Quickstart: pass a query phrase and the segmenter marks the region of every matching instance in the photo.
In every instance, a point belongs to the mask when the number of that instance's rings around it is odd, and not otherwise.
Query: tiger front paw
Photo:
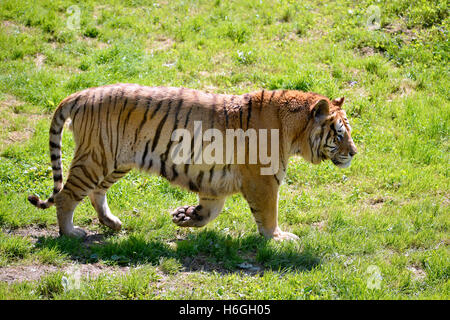
[[[86,237],[87,236],[87,232],[81,228],[76,226],[74,226],[71,228],[60,229],[59,233],[61,236],[63,235],[74,238],[78,238],[82,239]]]
[[[272,239],[273,239],[276,241],[295,241],[300,239],[298,236],[292,233],[286,232],[281,231],[279,234],[274,235]]]
[[[172,212],[172,221],[177,225],[181,227],[198,227],[203,226],[202,222],[203,220],[203,216],[199,214],[202,208],[199,204],[198,206],[185,206],[179,207]]]
[[[281,231],[278,227],[276,228],[271,230],[271,229],[268,230],[263,228],[259,228],[259,233],[268,239],[272,239],[276,241],[293,241],[299,240],[299,237],[293,233]]]

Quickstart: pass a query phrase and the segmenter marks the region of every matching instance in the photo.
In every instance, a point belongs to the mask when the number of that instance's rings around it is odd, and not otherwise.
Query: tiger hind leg
[[[112,229],[117,231],[121,229],[122,223],[119,218],[113,215],[110,210],[107,202],[106,193],[109,188],[117,181],[125,175],[129,170],[120,171],[116,170],[106,177],[97,189],[96,189],[91,193],[89,195],[90,200],[98,215],[98,220],[104,225]]]
[[[73,215],[76,207],[83,199],[87,195],[92,191],[93,187],[89,187],[87,183],[79,176],[75,173],[77,170],[71,171],[70,170],[68,178],[63,188],[59,193],[55,195],[55,202],[57,214],[57,218],[59,227],[59,234],[74,237],[82,238],[86,236],[86,232],[73,224]]]
[[[201,227],[205,225],[216,218],[222,210],[225,202],[225,197],[221,197],[205,196],[199,195],[199,204],[196,206],[185,206],[179,207],[172,212],[172,221],[177,225],[181,227]]]

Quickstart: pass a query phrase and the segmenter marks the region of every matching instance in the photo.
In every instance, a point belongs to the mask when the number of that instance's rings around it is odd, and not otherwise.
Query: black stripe
[[[172,131],[172,133],[177,129],[179,120],[178,117],[179,112],[183,103],[183,99],[180,99],[175,112],[175,116],[174,125]],[[163,161],[167,161],[168,155],[168,154],[173,143],[173,141],[174,140],[170,139],[166,148],[166,150],[162,156]]]
[[[135,133],[135,138],[134,143],[136,143],[139,132],[141,131],[144,125],[147,121],[148,111],[149,113],[150,107],[150,106],[152,99],[150,96],[149,99],[147,103],[147,107],[145,111],[144,116],[138,128]]]
[[[99,127],[98,132],[98,136],[100,147],[100,152],[103,171],[103,176],[106,176],[108,172],[106,155],[105,151],[105,147],[104,142],[102,136],[102,123],[99,119],[98,124]],[[100,110],[99,113],[100,115]]]
[[[331,130],[329,130],[327,134],[327,136],[325,140],[325,143],[327,143],[329,138],[330,138],[331,132]]]
[[[150,159],[149,163],[146,170],[148,170],[152,167],[153,163],[153,159]]]
[[[70,107],[69,115],[70,114],[71,114],[73,110],[73,108],[77,105],[78,101],[81,97],[81,96],[79,93],[78,95]]]
[[[314,153],[313,150],[313,144],[311,140],[312,139],[309,139],[310,141],[309,140],[310,144],[310,148],[311,156],[311,160],[313,160]]]
[[[110,99],[109,108],[107,108],[108,111],[106,121],[106,128],[107,134],[109,138],[109,148],[110,146],[109,152],[112,153],[113,149],[112,129],[112,124],[110,120],[110,115],[109,111],[111,110],[115,110],[116,105],[117,101],[117,94],[113,92],[112,92],[110,96]],[[114,97],[114,104],[112,107],[112,97]]]
[[[158,103],[156,108],[153,112],[150,117],[151,120],[161,107],[163,102],[163,101],[164,100],[160,100]]]
[[[74,200],[76,200],[75,195],[75,193],[66,183],[63,188],[63,190],[68,192],[70,197]],[[77,201],[81,201],[82,199],[81,200],[77,200]]]
[[[211,183],[213,178],[215,166],[214,164],[213,167],[212,166],[209,172],[209,183]]]
[[[184,173],[186,174],[188,173],[189,165],[189,164],[193,162],[192,159],[193,161],[192,157],[194,152],[194,137],[192,137],[191,142],[191,151],[188,161],[188,163],[186,163],[184,169]]]
[[[75,112],[72,118],[72,124],[75,124],[75,120],[79,112],[81,111],[82,107],[80,106],[79,105]]]
[[[275,95],[276,91],[272,91],[271,95],[268,102],[268,104],[269,106],[271,102],[274,95]]]
[[[155,136],[153,141],[152,148],[152,152],[154,151],[158,143],[161,133],[163,127],[169,114],[172,101],[171,99],[168,104],[168,109],[164,116],[159,123],[157,128]]]
[[[89,183],[85,181],[80,177],[73,175],[71,177],[72,179],[75,178],[79,181],[85,186],[88,188],[86,189],[93,189],[95,186],[94,182],[93,185],[87,184]],[[70,182],[73,183],[73,181]]]
[[[128,97],[126,97],[123,105],[120,109],[120,111],[117,119],[116,134],[116,143],[114,157],[114,168],[118,167],[117,166],[118,151],[119,145],[120,135],[119,137],[120,127],[120,122],[122,113],[128,101]],[[124,92],[121,93],[124,94]]]
[[[264,98],[264,94],[265,90],[263,88],[261,95],[260,108],[262,107],[263,102]]]
[[[92,98],[91,109],[91,116],[90,129],[90,133],[93,132],[94,128],[95,120],[94,111],[95,101],[96,103],[95,96],[96,98],[95,91]],[[91,134],[89,134],[89,136],[91,139]],[[90,139],[89,140],[89,145],[90,143]]]
[[[52,154],[51,157],[51,161],[55,161],[60,159],[61,156],[58,154],[54,155],[56,154]]]
[[[92,152],[90,152],[91,156],[91,158],[96,165],[97,163],[97,166],[101,168],[102,166],[101,160],[100,162],[99,160],[96,153]]]
[[[85,121],[81,121],[80,132],[85,132],[85,129],[87,125],[87,120],[86,122],[84,118],[83,120]],[[83,113],[86,109],[86,106],[89,99],[87,96],[84,104],[83,107]],[[82,146],[84,142],[84,139],[85,135],[83,134],[81,134],[81,139],[80,146]],[[86,114],[84,112],[83,118],[87,117],[86,116]],[[83,129],[84,127],[84,131]],[[72,120],[73,122],[73,119]]]
[[[243,114],[243,110],[242,106],[239,106],[239,115],[240,127],[242,130],[243,126],[243,117],[242,119]]]
[[[197,177],[196,182],[197,186],[200,187],[201,187],[202,182],[203,180],[204,172],[202,171],[200,171]]]
[[[226,101],[224,98],[224,102],[223,109],[224,113],[226,122],[225,123],[225,127],[228,128],[228,124],[229,120],[228,114],[226,106]]]
[[[124,121],[122,136],[123,135],[125,134],[126,127],[129,121],[130,117],[132,113],[136,108],[139,102],[138,98],[136,98],[135,101],[134,106],[131,108],[130,109],[127,115],[127,116]]]
[[[247,129],[249,128],[249,124],[251,116],[252,110],[252,98],[249,94],[248,96],[249,100],[248,101],[248,108],[247,125]]]
[[[118,170],[114,170],[112,174],[120,174],[118,175],[122,174],[126,174],[130,171],[128,170],[122,171]]]
[[[189,188],[191,191],[198,192],[199,190],[197,186],[190,180],[189,181]]]
[[[278,185],[280,185],[280,182],[277,176],[275,175],[273,175]]]
[[[218,198],[203,197],[201,197],[200,200],[209,201],[216,201],[217,199]]]
[[[320,160],[321,156],[320,157],[321,150],[321,144],[323,135],[323,131],[324,129],[325,128],[321,127],[321,131],[319,137],[319,144],[317,150],[317,156]]]
[[[61,110],[58,116],[59,119],[62,123],[63,125],[65,121],[66,120],[62,112]]]
[[[145,146],[144,152],[142,157],[141,164],[142,162],[142,167],[144,167],[145,163],[145,159],[148,153],[148,147],[151,140],[148,140]]]
[[[190,117],[190,115],[192,111],[193,107],[191,107],[188,112],[186,116],[185,123],[184,122],[184,127],[185,129],[187,125]]]
[[[37,205],[39,202],[40,201],[36,198],[31,196],[29,197],[28,198],[29,202],[35,206],[37,206]]]
[[[98,177],[94,178],[92,176],[84,165],[78,165],[76,166],[71,168],[71,170],[72,170],[77,167],[81,169],[86,178],[88,178],[91,182],[92,184],[96,185],[98,182]]]
[[[97,109],[98,117],[97,121],[98,129],[98,137],[100,144],[100,150],[102,159],[103,175],[104,177],[107,173],[107,163],[105,147],[104,142],[102,136],[102,127],[101,114],[103,111],[103,100],[104,90],[103,88],[100,92],[100,101]],[[109,110],[109,108],[107,108],[107,113]]]
[[[223,179],[226,175],[226,172],[227,166],[224,166],[222,170],[222,177]]]
[[[61,145],[57,143],[55,143],[51,141],[50,140],[49,144],[52,149],[61,149]]]
[[[71,180],[69,183],[70,185],[74,186],[82,191],[86,191],[90,189],[91,188],[84,188],[78,184]]]
[[[50,134],[54,135],[58,135],[62,132],[61,131],[60,129],[59,131],[54,129],[55,128],[50,128]]]
[[[178,177],[178,173],[176,169],[176,165],[174,163],[172,166],[172,178],[170,179],[174,180]]]
[[[99,105],[97,109],[98,113],[98,124],[102,123],[101,122],[100,117],[103,106],[103,97],[104,91],[103,88],[100,92],[100,98]]]
[[[166,172],[165,162],[161,160],[160,163],[160,175],[164,177],[167,177]]]
[[[214,128],[215,112],[216,105],[218,97],[218,96],[214,94],[213,97],[212,108],[211,117],[211,121],[210,128]]]

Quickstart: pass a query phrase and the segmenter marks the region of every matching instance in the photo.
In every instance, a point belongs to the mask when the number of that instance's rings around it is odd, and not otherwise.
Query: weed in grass
[[[63,279],[65,275],[61,272],[55,272],[47,275],[40,280],[37,289],[37,293],[45,299],[50,299],[64,292]]]
[[[164,273],[170,275],[174,275],[178,273],[182,268],[182,266],[176,259],[172,258],[168,258],[162,257],[159,261],[159,269]]]

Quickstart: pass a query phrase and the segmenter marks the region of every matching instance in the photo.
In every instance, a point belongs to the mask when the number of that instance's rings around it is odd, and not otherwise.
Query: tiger
[[[97,213],[99,222],[114,230],[120,230],[123,224],[111,211],[108,205],[106,194],[109,188],[131,170],[135,169],[164,177],[169,183],[198,194],[198,204],[177,207],[171,214],[172,221],[180,227],[201,227],[214,220],[222,211],[226,198],[233,194],[240,193],[248,203],[259,233],[268,239],[283,240],[296,240],[299,236],[281,230],[278,224],[278,193],[285,176],[288,160],[293,156],[298,156],[315,165],[329,159],[338,167],[345,168],[349,166],[357,150],[351,136],[351,128],[345,112],[342,108],[344,97],[331,100],[317,93],[283,89],[273,90],[260,90],[240,95],[211,93],[193,89],[169,87],[152,87],[135,84],[121,83],[86,89],[72,94],[61,101],[54,113],[49,130],[49,144],[54,186],[52,195],[45,201],[34,195],[27,197],[30,203],[40,209],[47,209],[55,204],[60,236],[85,237],[88,233],[73,223],[74,210],[87,195]],[[269,143],[279,165],[272,173],[261,174],[261,169],[267,167],[267,163],[258,158],[256,162],[248,163],[250,146],[249,137],[244,137],[240,144],[245,146],[245,162],[195,162],[192,152],[187,154],[185,163],[177,163],[172,157],[174,148],[179,145],[172,137],[179,128],[194,135],[185,145],[195,145],[195,130],[205,132],[208,128],[224,134],[232,129],[245,131],[254,130],[258,136],[262,136],[261,130],[271,130],[271,138],[277,133],[278,141]],[[65,184],[63,180],[61,152],[63,128],[68,121],[75,143],[75,149]],[[195,122],[201,122],[201,129],[195,128]],[[200,146],[200,152],[208,147],[206,143]]]

